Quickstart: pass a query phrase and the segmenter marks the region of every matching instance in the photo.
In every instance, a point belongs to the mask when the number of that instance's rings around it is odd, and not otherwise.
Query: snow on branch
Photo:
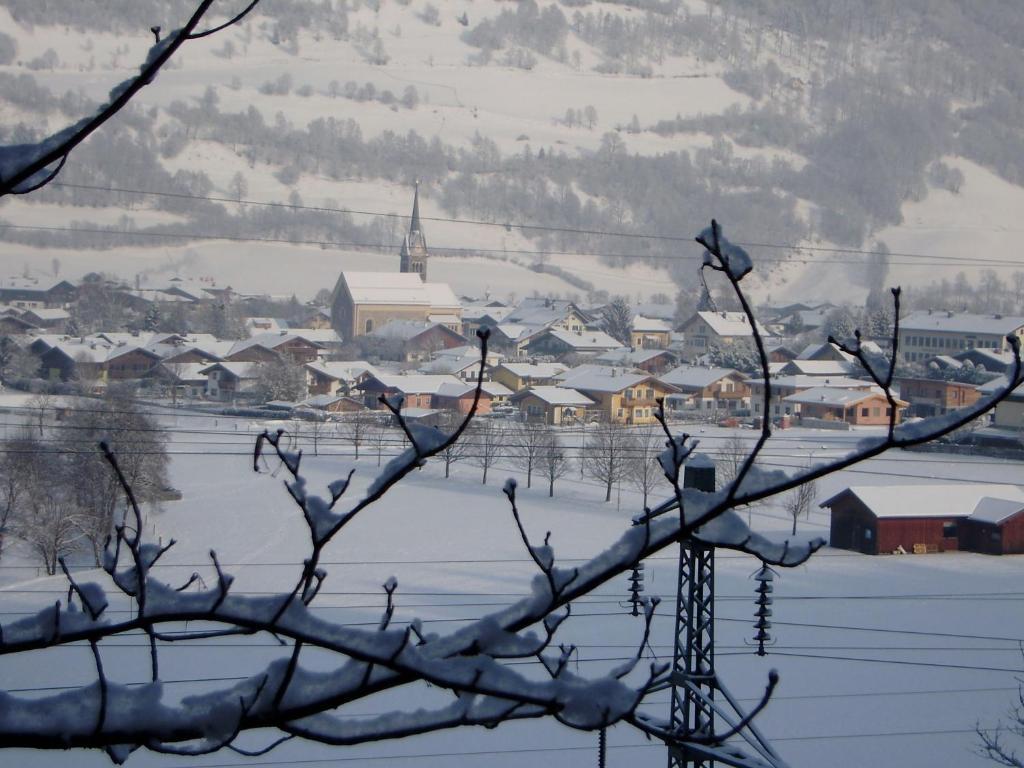
[[[126,106],[141,89],[152,82],[162,68],[185,42],[211,34],[240,21],[261,1],[254,0],[238,14],[228,21],[204,32],[196,33],[196,28],[215,4],[214,0],[201,0],[190,18],[181,28],[172,32],[161,40],[158,26],[151,29],[156,40],[149,50],[138,74],[119,83],[109,92],[108,99],[93,115],[83,118],[36,143],[0,146],[0,197],[10,194],[27,194],[37,190],[52,181],[63,168],[72,150]]]
[[[352,471],[313,493],[303,473],[303,453],[287,449],[281,432],[263,432],[255,442],[253,468],[259,473],[275,462],[284,470],[284,490],[298,509],[309,533],[308,556],[295,566],[294,587],[276,594],[248,595],[232,592],[232,575],[223,571],[215,551],[209,554],[218,578],[214,589],[197,592],[172,584],[156,579],[152,568],[174,543],[160,546],[144,541],[141,511],[111,449],[103,451],[126,496],[125,514],[107,543],[102,564],[110,584],[77,583],[67,571],[68,599],[0,627],[0,655],[26,653],[74,643],[89,643],[95,668],[93,682],[41,698],[0,692],[0,747],[103,748],[114,762],[122,762],[139,747],[170,754],[198,754],[225,749],[257,755],[293,737],[343,746],[471,725],[493,727],[515,719],[548,717],[575,729],[598,730],[620,722],[692,754],[727,755],[734,749],[719,737],[691,734],[686,742],[642,711],[646,695],[667,682],[667,665],[639,669],[658,601],[647,600],[635,655],[614,670],[588,678],[571,671],[574,646],[558,642],[559,632],[571,616],[573,603],[666,547],[697,542],[748,553],[765,563],[790,567],[806,561],[825,541],[795,537],[776,541],[750,530],[735,508],[781,493],[890,449],[938,438],[992,407],[1022,381],[1019,344],[1007,389],[966,411],[907,427],[892,424],[884,437],[859,445],[852,454],[789,474],[755,467],[757,455],[772,433],[766,418],[755,446],[730,484],[714,493],[684,487],[685,470],[706,461],[689,435],[674,435],[659,407],[666,448],[657,459],[672,491],[665,500],[642,512],[605,550],[572,568],[560,568],[548,533],[541,542],[531,536],[522,516],[515,482],[503,486],[512,514],[508,535],[518,536],[537,569],[526,597],[445,633],[428,632],[417,618],[404,624],[395,620],[396,580],[383,583],[380,621],[370,626],[349,626],[316,612],[316,601],[329,574],[321,564],[324,548],[411,472],[456,443],[474,417],[481,396],[488,341],[486,329],[480,333],[481,360],[472,408],[449,432],[408,423],[399,400],[383,402],[410,445],[385,466],[359,499],[348,497]],[[164,643],[264,633],[280,643],[285,653],[243,680],[180,699],[164,695],[160,674],[160,650]],[[698,240],[706,248],[705,266],[726,276],[747,314],[770,393],[767,355],[739,281],[750,271],[749,255],[727,243],[715,222]],[[107,640],[141,632],[149,642],[152,682],[138,686],[119,685],[108,678]],[[411,709],[368,718],[346,718],[347,707],[384,691],[399,691],[427,683],[454,698],[431,709]],[[116,619],[104,608],[117,591],[137,601],[138,615]],[[235,742],[240,734],[268,729],[276,731],[259,751],[245,750]],[[874,374],[876,382],[891,396],[892,365]],[[535,658],[547,676],[537,676],[513,661]],[[777,679],[772,677],[754,716],[768,701]],[[315,650],[316,666],[303,662]]]

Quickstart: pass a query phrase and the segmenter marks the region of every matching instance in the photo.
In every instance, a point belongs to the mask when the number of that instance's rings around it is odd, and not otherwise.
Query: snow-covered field
[[[776,583],[772,653],[764,660],[754,655],[745,638],[751,637],[755,560],[727,551],[715,558],[718,670],[735,695],[752,705],[773,666],[783,679],[759,725],[793,766],[908,768],[986,765],[974,752],[974,724],[992,725],[1011,703],[1022,666],[1019,643],[1024,638],[1022,558],[957,554],[873,558],[827,547],[804,566],[784,571]],[[412,476],[354,524],[324,557],[331,575],[318,601],[323,611],[347,622],[376,622],[383,602],[380,585],[392,574],[399,579],[398,622],[418,615],[441,631],[507,604],[525,592],[532,573],[499,486],[509,469],[492,470],[488,486],[481,485],[479,467],[458,463],[449,481],[436,462]],[[182,581],[195,569],[211,580],[206,552],[214,547],[242,593],[289,588],[307,545],[305,527],[276,475],[251,473],[251,442],[257,425],[245,420],[181,415],[163,418],[171,432],[172,482],[185,496],[148,515],[149,533],[160,540],[178,539],[161,572],[170,581]],[[252,761],[229,754],[183,759],[138,752],[128,764],[140,766],[317,765],[343,764],[520,766],[531,760],[566,766],[589,766],[596,760],[596,738],[548,723],[524,722],[492,730],[460,730],[396,742],[341,749],[293,743]],[[550,529],[557,556],[563,561],[594,555],[618,535],[641,505],[626,486],[606,504],[599,489],[576,473],[559,481],[553,501],[542,487],[519,491],[525,526],[537,538]],[[624,577],[578,603],[563,638],[579,645],[579,672],[596,675],[630,653],[642,628],[626,609]],[[1020,464],[927,454],[897,453],[820,482],[819,501],[845,485],[966,480],[1011,481],[1020,475]],[[247,674],[282,651],[267,637],[167,646],[161,668],[169,683],[167,697],[200,689],[203,681]],[[0,657],[0,677],[10,689],[37,689],[90,680],[93,673],[87,648],[62,648],[39,653],[30,661]],[[40,578],[24,552],[13,550],[0,564],[0,614],[5,619],[58,598],[66,589],[59,578]],[[844,452],[864,434],[787,430],[768,444],[766,465],[795,467]],[[314,487],[356,465],[355,492],[363,489],[378,469],[371,449],[354,463],[351,446],[339,440],[321,443],[319,458],[307,451],[304,467]],[[665,597],[647,654],[671,655],[675,553],[665,552],[647,562],[647,593]],[[666,754],[624,727],[609,731],[609,765],[663,766]],[[120,681],[145,679],[147,656],[120,639],[102,646],[109,670]],[[98,766],[107,764],[103,755],[21,752],[3,757],[18,766]],[[767,504],[750,512],[757,529],[782,534],[790,524],[783,511]],[[353,714],[379,712],[428,700],[432,692],[418,691],[410,697],[366,701]],[[827,536],[827,516],[820,509],[798,524],[802,533]],[[724,429],[702,428],[703,447],[714,455],[732,434]],[[652,695],[649,709],[667,715],[667,693]]]

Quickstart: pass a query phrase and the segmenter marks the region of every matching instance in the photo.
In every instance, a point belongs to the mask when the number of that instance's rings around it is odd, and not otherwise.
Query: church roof
[[[352,272],[347,271],[340,274],[355,304],[379,304],[423,306],[438,308],[460,308],[460,304],[449,286],[443,283],[424,283],[417,273],[372,272]]]

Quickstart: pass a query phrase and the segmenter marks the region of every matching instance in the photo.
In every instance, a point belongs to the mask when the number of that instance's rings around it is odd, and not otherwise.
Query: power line
[[[349,208],[338,208],[268,201],[242,200],[213,196],[182,193],[54,182],[51,186],[116,193],[198,200],[220,203],[341,214],[373,216],[409,220],[410,216],[393,212],[372,211]],[[658,240],[691,244],[696,241],[690,236],[564,227],[518,222],[504,222],[476,219],[421,215],[420,220],[427,221],[518,229],[598,236]],[[993,259],[977,260],[965,260],[933,254],[904,252],[886,252],[852,248],[801,245],[763,242],[736,242],[740,246],[842,254],[852,254],[920,259],[937,259],[971,265],[991,262],[1018,266],[1022,261]],[[596,254],[550,251],[519,251],[525,253],[553,255],[585,255],[627,258],[655,258],[640,254],[630,255]],[[370,247],[395,247],[399,246],[376,244]],[[514,252],[501,249],[495,252]]]

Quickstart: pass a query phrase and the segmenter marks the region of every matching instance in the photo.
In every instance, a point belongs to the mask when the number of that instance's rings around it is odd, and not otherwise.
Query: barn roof
[[[1024,490],[1018,486],[1006,484],[936,484],[922,485],[851,486],[819,504],[820,507],[833,507],[835,503],[848,495],[852,495],[860,500],[877,519],[898,518],[970,518],[988,522],[989,518],[1004,513],[1007,505],[1016,504],[1018,509],[1024,508]],[[980,514],[976,519],[972,516],[976,513]]]

